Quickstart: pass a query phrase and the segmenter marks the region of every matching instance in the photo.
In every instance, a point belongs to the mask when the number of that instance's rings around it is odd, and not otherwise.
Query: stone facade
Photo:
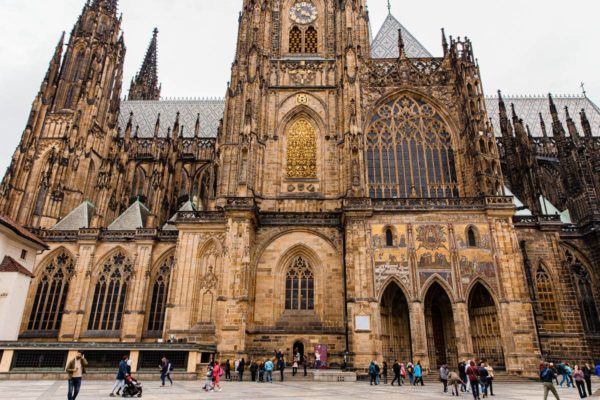
[[[316,346],[327,346],[329,365],[365,366],[372,359],[420,360],[427,369],[473,357],[484,358],[512,373],[531,374],[541,357],[582,360],[600,352],[598,242],[594,228],[598,222],[596,157],[597,141],[590,131],[579,141],[572,118],[566,119],[571,136],[566,137],[554,103],[550,101],[557,157],[542,157],[515,113],[511,122],[500,98],[501,138],[497,139],[487,114],[480,73],[469,40],[442,39],[443,57],[425,57],[413,35],[396,35],[398,58],[375,58],[388,52],[371,49],[366,2],[244,0],[232,73],[216,138],[206,134],[200,107],[193,131],[189,108],[178,110],[165,129],[166,116],[158,112],[152,132],[148,132],[148,115],[119,115],[124,47],[114,1],[96,0],[86,5],[63,55],[62,38],[32,111],[31,117],[0,191],[0,210],[36,230],[50,243],[51,251],[40,256],[36,281],[31,287],[21,332],[22,341],[61,343],[149,343],[167,339],[216,351],[221,358],[264,357],[281,348],[289,356],[296,348],[314,359]],[[56,302],[62,321],[44,316],[40,283],[54,258],[72,261],[64,301]],[[156,30],[141,71],[132,84],[130,110],[160,104],[156,62],[157,34]],[[547,162],[561,174],[565,192],[576,196],[555,205],[570,210],[574,220],[565,223],[540,205],[554,200],[536,166]],[[506,183],[524,203],[518,203],[505,190]],[[399,23],[390,15],[382,32],[391,32],[389,24]],[[376,46],[390,46],[380,34]]]

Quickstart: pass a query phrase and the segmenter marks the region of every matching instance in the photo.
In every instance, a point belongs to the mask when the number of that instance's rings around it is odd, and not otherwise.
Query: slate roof
[[[132,231],[137,229],[146,227],[147,218],[150,213],[147,207],[137,200],[125,211],[107,227],[107,231]]]
[[[174,223],[176,221],[177,217],[177,213],[163,226],[162,230],[172,231],[176,231],[177,229]],[[189,200],[187,202],[183,204],[181,208],[177,211],[180,212],[186,212],[198,211],[198,210],[194,204]]]
[[[38,237],[34,234],[29,231],[22,226],[11,219],[5,216],[0,214],[0,225],[2,225],[9,229],[19,236],[39,246],[44,249],[48,249],[48,246]]]
[[[401,29],[407,57],[412,58],[422,58],[433,57],[429,52],[402,24],[390,13],[387,17],[371,45],[371,57],[375,59],[395,58],[399,58],[398,37],[399,39],[398,30]]]
[[[95,207],[92,203],[85,201],[77,207],[49,230],[56,231],[76,231],[82,228],[90,228],[91,219],[95,211]]]
[[[526,97],[522,96],[507,96],[503,94],[503,98],[510,114],[510,104],[514,103],[516,112],[519,118],[523,119],[524,123],[530,127],[531,132],[534,137],[539,137],[543,136],[539,115],[540,111],[545,122],[548,135],[552,137],[552,120],[549,109],[549,101],[547,95]],[[572,95],[568,96],[553,96],[557,108],[566,131],[566,120],[564,108],[568,106],[569,112],[577,127],[580,135],[583,136],[584,132],[580,120],[579,113],[583,108],[592,127],[592,131],[595,136],[600,136],[600,109],[588,98],[582,95]],[[489,117],[492,118],[496,136],[501,136],[499,116],[499,106],[497,97],[487,97],[486,102]]]
[[[9,256],[5,256],[3,260],[0,264],[0,272],[16,272],[31,278],[35,276],[28,269]]]
[[[130,114],[133,113],[133,133],[138,132],[138,137],[145,138],[150,138],[154,136],[158,116],[160,113],[160,120],[159,137],[166,137],[169,129],[173,130],[176,119],[177,112],[180,112],[180,125],[183,130],[184,137],[193,137],[198,116],[200,120],[200,136],[206,138],[213,138],[217,137],[217,131],[224,112],[224,100],[218,99],[216,100],[168,100],[146,101],[122,101],[119,119],[119,128],[122,134],[126,128]]]

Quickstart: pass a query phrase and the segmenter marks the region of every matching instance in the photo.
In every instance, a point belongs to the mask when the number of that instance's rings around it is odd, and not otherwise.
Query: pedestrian
[[[580,398],[585,398],[587,397],[586,393],[585,384],[584,374],[582,370],[580,369],[578,365],[575,365],[573,369],[572,376],[577,387],[579,394]]]
[[[166,379],[168,379],[170,383],[171,387],[173,384],[173,382],[170,375],[172,368],[170,361],[164,356],[163,356],[161,360],[161,363],[159,367],[161,371],[161,383],[162,381],[161,387],[164,387]]]
[[[447,364],[444,364],[440,367],[439,372],[439,378],[443,385],[443,393],[447,393],[447,389],[449,377],[449,370]]]
[[[565,365],[565,369],[568,380],[569,381],[572,388],[574,389],[575,387],[575,382],[574,384],[572,373],[573,375],[573,371],[569,363],[566,363]]]
[[[397,380],[398,386],[401,386],[400,373],[401,375],[401,367],[397,360],[396,359],[392,367],[392,368],[394,375],[394,377],[391,383],[391,385],[392,387]]]
[[[412,363],[410,361],[407,365],[407,372],[409,377],[409,381],[410,385],[413,385],[414,383],[414,367]]]
[[[485,367],[488,373],[488,377],[487,381],[489,394],[492,396],[494,396],[493,390],[494,370],[492,366],[488,363],[486,363],[486,367]]]
[[[487,398],[488,396],[488,379],[489,375],[484,362],[481,362],[479,368],[479,377],[481,389],[481,391],[483,394],[483,398]]]
[[[269,359],[268,358],[264,365],[264,367],[266,375],[266,381],[272,383],[272,374],[274,366],[272,361]]]
[[[250,366],[251,380],[252,382],[256,382],[257,378],[258,364],[253,360],[250,361]]]
[[[285,360],[284,356],[277,361],[277,367],[280,373],[280,381],[283,382],[284,380],[285,361]]]
[[[259,366],[259,384],[260,382],[264,383],[265,379],[265,371],[266,373],[265,366],[265,360],[263,359]]]
[[[595,373],[599,378],[600,376],[600,360],[598,361],[597,362],[595,368]]]
[[[466,376],[467,362],[463,361],[459,363],[458,368],[458,372],[461,382],[462,382],[460,388],[461,388],[461,392],[466,392],[468,391],[467,384],[467,374]]]
[[[582,369],[583,375],[584,373],[584,378],[586,385],[588,395],[591,396],[593,395],[591,387],[591,382],[592,370],[589,363],[586,363],[584,367]]]
[[[407,375],[407,371],[405,366],[404,363],[400,363],[400,385],[404,385],[405,383],[406,377]]]
[[[231,381],[231,368],[230,361],[228,358],[223,365],[222,367],[224,372],[225,378],[225,380],[230,381]]]
[[[466,370],[466,374],[468,378],[471,387],[473,398],[476,400],[480,400],[479,385],[479,371],[476,366],[474,361],[470,361],[468,366]]]
[[[559,384],[560,387],[562,387],[565,382],[567,383],[567,387],[569,386],[569,382],[567,372],[566,374],[565,364],[562,362],[560,362],[557,367],[558,374],[561,375],[562,378],[560,383]]]
[[[214,390],[213,387],[213,375],[214,363],[211,361],[208,366],[207,369],[205,385],[204,384],[203,389],[207,392],[211,392]]]
[[[305,377],[307,376],[308,360],[307,356],[305,355],[302,360],[304,376]]]
[[[239,361],[237,370],[238,374],[238,379],[240,382],[243,381],[243,376],[245,368],[245,359],[243,358]]]
[[[544,362],[543,370],[540,373],[540,378],[544,386],[544,400],[547,400],[548,394],[550,392],[552,392],[557,400],[560,400],[560,398],[555,387],[553,383],[555,375],[555,371],[553,369],[549,368],[549,364],[546,362]]]
[[[66,367],[66,371],[68,375],[68,400],[75,400],[80,390],[83,374],[85,374],[88,363],[84,356],[81,352],[77,352],[75,358],[68,362]]]
[[[459,396],[459,383],[462,386],[465,382],[461,379],[459,374],[453,371],[450,371],[448,375],[448,381],[451,387],[453,397],[454,396]]]
[[[294,361],[292,367],[292,373],[294,377],[297,373],[298,367],[298,360],[295,356],[294,358]]]
[[[375,361],[371,361],[370,365],[369,366],[368,371],[370,379],[370,386],[375,385],[377,384],[376,379],[376,374]]]
[[[120,392],[124,389],[126,376],[127,376],[127,364],[128,356],[123,356],[119,364],[118,370],[115,383],[109,396],[111,397],[115,397],[115,391],[117,389],[116,396],[120,396]]]
[[[225,373],[224,372],[220,365],[220,363],[217,359],[214,364],[213,373],[213,390],[217,390],[220,392],[222,389],[220,383],[221,376]]]
[[[388,370],[388,366],[386,361],[383,361],[382,368],[382,374],[383,382],[386,386],[387,384],[387,378]]]
[[[420,361],[418,361],[416,365],[414,367],[414,374],[415,380],[414,378],[414,383],[415,387],[420,381],[421,386],[424,386],[423,377],[422,373],[423,375],[422,367],[420,363]]]

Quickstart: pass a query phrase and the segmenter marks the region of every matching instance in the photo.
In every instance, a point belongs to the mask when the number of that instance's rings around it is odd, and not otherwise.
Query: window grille
[[[294,26],[291,30],[289,36],[289,52],[292,53],[302,53],[302,33],[300,29],[296,26]]]
[[[161,364],[161,360],[163,356],[169,360],[174,370],[182,372],[187,371],[188,351],[167,351],[163,352],[159,351],[142,351],[140,353],[138,365],[140,370],[144,369],[147,370],[157,370],[157,367]]]
[[[51,351],[43,350],[18,350],[14,352],[11,370],[28,369],[64,369],[66,364],[66,360],[68,352],[61,350],[49,350]]]
[[[310,54],[314,54],[318,52],[318,38],[317,31],[314,27],[310,27],[306,30],[305,37],[305,53]]]
[[[301,257],[296,257],[287,273],[286,282],[285,310],[314,310],[314,276],[307,261]]]

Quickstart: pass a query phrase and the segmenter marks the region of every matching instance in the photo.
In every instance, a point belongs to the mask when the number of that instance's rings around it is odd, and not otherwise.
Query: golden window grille
[[[312,124],[303,118],[296,121],[289,130],[287,136],[287,176],[290,178],[316,178],[316,131]]]
[[[302,53],[302,34],[301,30],[297,27],[296,26],[291,29],[289,37],[289,49],[290,53]]]
[[[309,27],[306,32],[305,37],[305,53],[312,54],[314,54],[318,52],[318,37],[316,29],[313,27]]]

